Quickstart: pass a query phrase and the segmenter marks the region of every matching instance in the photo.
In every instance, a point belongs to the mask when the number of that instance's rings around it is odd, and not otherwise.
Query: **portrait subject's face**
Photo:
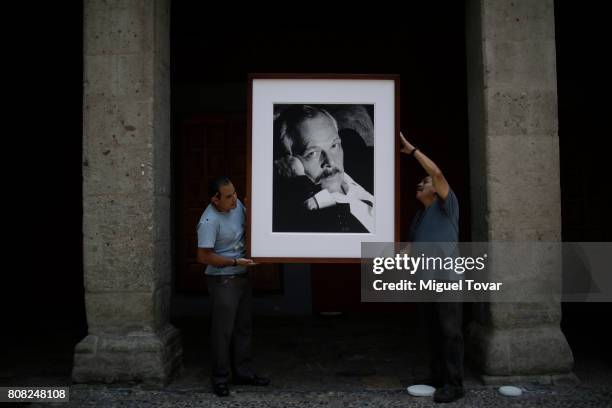
[[[344,169],[343,158],[343,151],[340,138],[330,118],[321,115],[303,122],[298,126],[298,128],[301,139],[299,145],[304,148],[294,153],[300,160],[303,164],[305,173],[312,181],[331,192],[342,192],[342,186]]]

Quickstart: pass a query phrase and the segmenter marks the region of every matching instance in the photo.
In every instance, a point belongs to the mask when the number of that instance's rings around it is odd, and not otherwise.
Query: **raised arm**
[[[432,183],[438,195],[442,200],[446,200],[450,187],[442,172],[436,164],[423,153],[419,150],[414,151],[416,148],[405,138],[400,131],[400,138],[402,146],[400,152],[407,154],[413,154],[416,159],[427,173],[432,179]]]

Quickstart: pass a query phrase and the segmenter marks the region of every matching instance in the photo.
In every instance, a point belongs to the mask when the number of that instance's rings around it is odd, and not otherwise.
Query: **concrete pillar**
[[[170,184],[170,109],[169,42],[170,0],[120,0],[114,1],[86,0],[84,8],[84,71],[83,214],[85,297],[89,334],[76,346],[72,377],[75,382],[113,382],[140,381],[153,384],[166,384],[181,363],[182,347],[178,331],[169,323],[171,287]]]
[[[473,241],[561,241],[559,145],[558,139],[555,34],[553,0],[467,0],[466,5],[468,91],[473,234]],[[485,382],[491,383],[529,378],[549,382],[572,373],[573,355],[560,328],[561,310],[558,300],[541,303],[494,303],[477,305],[470,334],[473,356],[480,366]],[[538,278],[557,282],[561,275],[560,263],[551,258],[548,268],[536,268],[528,264],[517,265],[517,277],[528,290],[537,270]]]

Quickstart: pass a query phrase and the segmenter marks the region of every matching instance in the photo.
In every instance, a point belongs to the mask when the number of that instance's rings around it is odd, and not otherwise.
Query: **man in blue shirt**
[[[437,165],[423,153],[408,142],[400,132],[402,147],[401,152],[413,156],[427,173],[417,186],[416,197],[424,207],[416,214],[410,228],[409,237],[413,249],[421,247],[440,252],[432,255],[447,257],[458,256],[457,244],[459,237],[459,208],[457,198]],[[463,397],[463,367],[464,345],[462,331],[462,316],[463,304],[459,302],[435,302],[423,305],[428,328],[431,359],[430,376],[421,382],[436,387],[434,402],[451,402]],[[436,279],[455,280],[460,278],[454,271],[434,271],[431,277]],[[438,245],[422,244],[434,242]]]
[[[197,261],[207,265],[206,272],[211,303],[211,332],[212,374],[211,379],[214,393],[219,396],[229,396],[228,383],[231,369],[233,383],[264,386],[269,384],[269,379],[257,376],[251,366],[251,335],[252,329],[251,306],[251,285],[246,268],[255,264],[252,260],[244,258],[246,254],[245,241],[245,206],[238,200],[234,186],[227,177],[220,177],[211,181],[209,185],[210,203],[205,210],[197,226],[198,242]]]

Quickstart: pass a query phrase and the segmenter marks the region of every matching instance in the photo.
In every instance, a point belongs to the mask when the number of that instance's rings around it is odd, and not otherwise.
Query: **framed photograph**
[[[259,262],[360,262],[362,242],[399,242],[399,196],[399,75],[306,75],[252,74],[249,78],[247,195],[249,199],[247,237],[249,256]]]

